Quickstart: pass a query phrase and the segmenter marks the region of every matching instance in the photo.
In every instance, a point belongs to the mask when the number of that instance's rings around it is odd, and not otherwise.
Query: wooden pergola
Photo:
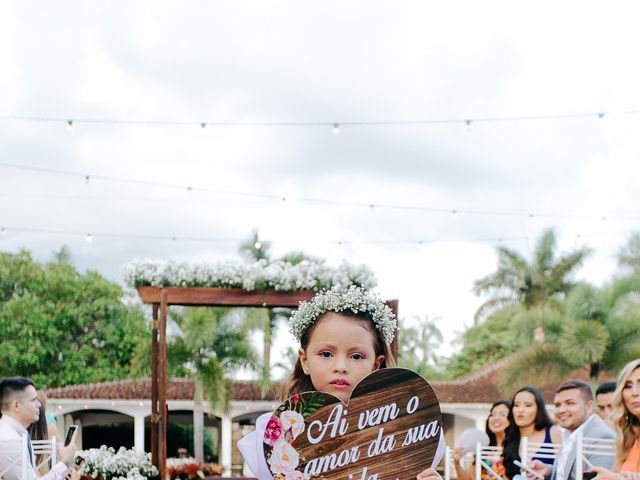
[[[146,286],[136,288],[144,303],[152,305],[153,318],[152,329],[152,365],[151,422],[151,444],[152,462],[159,470],[161,480],[165,480],[167,455],[166,446],[167,424],[167,339],[166,332],[168,307],[172,305],[177,306],[193,306],[260,307],[273,308],[278,307],[297,308],[300,302],[312,299],[316,292],[306,290],[291,292],[271,290],[249,291],[237,288],[173,287],[159,287]],[[398,306],[397,299],[385,302],[397,316]],[[397,356],[397,336],[391,345],[394,356]]]

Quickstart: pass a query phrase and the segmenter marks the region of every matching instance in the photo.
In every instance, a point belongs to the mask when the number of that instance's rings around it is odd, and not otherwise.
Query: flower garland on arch
[[[167,261],[143,260],[136,259],[123,267],[124,281],[133,288],[144,286],[167,287],[171,286],[179,287],[241,288],[248,291],[271,289],[281,291],[291,291],[308,290],[317,291],[335,288],[348,289],[351,285],[369,289],[373,288],[378,284],[371,269],[365,265],[355,265],[345,261],[339,267],[331,267],[322,260],[304,260],[294,265],[289,262],[260,260],[252,263],[243,263],[235,261],[229,261],[213,263],[190,263],[171,260]]]

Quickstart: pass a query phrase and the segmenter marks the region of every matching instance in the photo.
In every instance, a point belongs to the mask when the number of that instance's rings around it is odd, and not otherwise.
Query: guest
[[[559,428],[553,425],[547,413],[542,395],[539,390],[531,386],[527,386],[517,391],[513,398],[508,418],[510,424],[506,432],[503,453],[504,463],[507,477],[511,479],[520,472],[520,467],[514,464],[515,460],[521,461],[519,453],[521,439],[527,437],[529,442],[540,443],[552,443],[557,444],[561,442],[561,434]],[[553,459],[538,456],[544,453],[541,448],[530,460],[538,460],[549,465],[553,465]]]
[[[0,409],[2,413],[0,420],[0,471],[4,471],[4,480],[64,480],[66,476],[70,480],[79,480],[83,471],[71,467],[76,449],[75,441],[76,434],[72,437],[71,442],[68,446],[59,445],[57,453],[58,461],[47,474],[39,476],[33,467],[34,459],[32,455],[28,457],[26,468],[26,479],[22,474],[22,454],[23,436],[27,434],[27,444],[30,445],[27,427],[39,419],[40,406],[35,385],[31,380],[23,377],[10,377],[0,380]]]
[[[538,460],[531,460],[529,467],[551,480],[582,480],[582,478],[576,478],[577,462],[576,451],[579,435],[589,439],[588,443],[599,449],[583,453],[585,461],[592,465],[610,468],[613,464],[613,457],[604,451],[607,447],[608,443],[615,438],[615,434],[600,417],[594,414],[594,400],[591,388],[587,383],[578,380],[565,382],[558,387],[554,398],[555,414],[558,425],[562,427],[562,446],[558,453],[552,468],[550,469]],[[526,475],[532,480],[532,475]]]
[[[613,467],[613,471],[601,468],[594,469],[598,474],[593,480],[613,480],[636,479],[640,478],[640,447],[639,443],[640,433],[640,358],[627,364],[622,370],[618,379],[613,402],[615,412],[613,418],[616,434],[616,460]]]
[[[616,382],[607,382],[598,386],[595,393],[596,397],[596,401],[598,408],[598,414],[610,428],[614,429],[613,418],[614,409],[613,406],[613,398],[616,387]]]
[[[492,405],[490,412],[485,425],[485,430],[489,438],[489,446],[493,446],[502,447],[504,442],[506,429],[509,425],[508,417],[510,405],[510,400],[499,400]],[[472,480],[475,461],[471,464],[469,469],[464,469],[460,462],[465,453],[466,453],[462,447],[457,447],[453,453],[454,463],[458,480]],[[503,474],[502,457],[498,456],[497,458],[489,462],[491,468],[499,474]]]

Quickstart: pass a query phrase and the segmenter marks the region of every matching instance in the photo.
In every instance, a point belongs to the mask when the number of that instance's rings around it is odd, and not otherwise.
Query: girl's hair
[[[370,315],[364,312],[354,313],[347,311],[342,311],[338,312],[332,312],[352,319],[357,322],[362,324],[374,336],[374,349],[376,356],[383,355],[385,358],[379,368],[390,368],[396,366],[396,362],[390,348],[386,343],[381,333],[375,326],[373,320]],[[304,373],[300,359],[298,358],[293,370],[283,383],[280,390],[280,400],[283,401],[292,396],[303,392],[315,390],[310,377]],[[325,317],[326,313],[319,316],[303,333],[300,340],[301,348],[306,350],[312,334],[319,322]]]
[[[503,449],[504,464],[506,469],[507,476],[511,478],[519,472],[520,468],[513,464],[514,460],[520,460],[519,451],[521,436],[520,427],[516,425],[513,413],[515,398],[519,393],[524,392],[530,393],[534,396],[537,409],[534,425],[535,431],[540,431],[551,427],[552,423],[546,410],[544,400],[539,390],[531,386],[527,386],[518,390],[513,396],[509,410],[508,419],[510,423],[506,431],[505,439]]]
[[[489,426],[489,422],[491,417],[491,413],[495,407],[503,405],[510,409],[512,403],[508,400],[499,400],[492,405],[490,409],[490,414],[487,418],[485,428],[485,430],[489,438],[489,446],[497,446],[497,439],[495,433],[491,430]]]
[[[46,416],[46,402],[44,403],[41,402],[39,410],[39,415],[38,420],[29,426],[28,430],[31,440],[48,440],[48,426]],[[45,458],[45,454],[37,454],[36,457],[36,467],[42,463]]]
[[[631,413],[625,405],[622,395],[627,381],[633,372],[640,367],[640,359],[636,359],[624,366],[618,378],[616,390],[614,391],[613,404],[614,408],[613,421],[616,432],[616,457],[624,462],[640,430],[640,419]]]

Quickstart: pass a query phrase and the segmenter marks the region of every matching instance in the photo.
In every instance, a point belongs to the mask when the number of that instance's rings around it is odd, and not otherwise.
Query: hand
[[[466,452],[465,451],[463,447],[458,446],[454,449],[453,454],[453,458],[456,463],[459,463],[462,458]]]
[[[433,468],[428,468],[417,475],[417,480],[442,480],[442,478],[440,474]]]
[[[76,441],[77,433],[77,429],[73,435],[70,442],[68,446],[59,445],[57,451],[57,455],[58,459],[67,465],[67,466],[71,465],[74,458],[77,450]]]
[[[550,474],[549,470],[546,465],[542,462],[538,460],[532,460],[526,465],[531,469],[540,474],[546,477]],[[526,476],[530,479],[537,478],[529,472],[526,472]]]
[[[622,471],[621,473],[620,471],[620,475],[627,480],[640,480],[640,473],[636,472],[626,472]]]
[[[80,480],[82,476],[84,469],[83,465],[82,467],[76,468],[72,467],[69,471],[66,478],[68,480]]]
[[[608,469],[601,467],[595,467],[590,471],[596,472],[598,475],[591,480],[625,480],[626,478],[625,474],[618,473]],[[628,479],[632,480],[632,478]]]

